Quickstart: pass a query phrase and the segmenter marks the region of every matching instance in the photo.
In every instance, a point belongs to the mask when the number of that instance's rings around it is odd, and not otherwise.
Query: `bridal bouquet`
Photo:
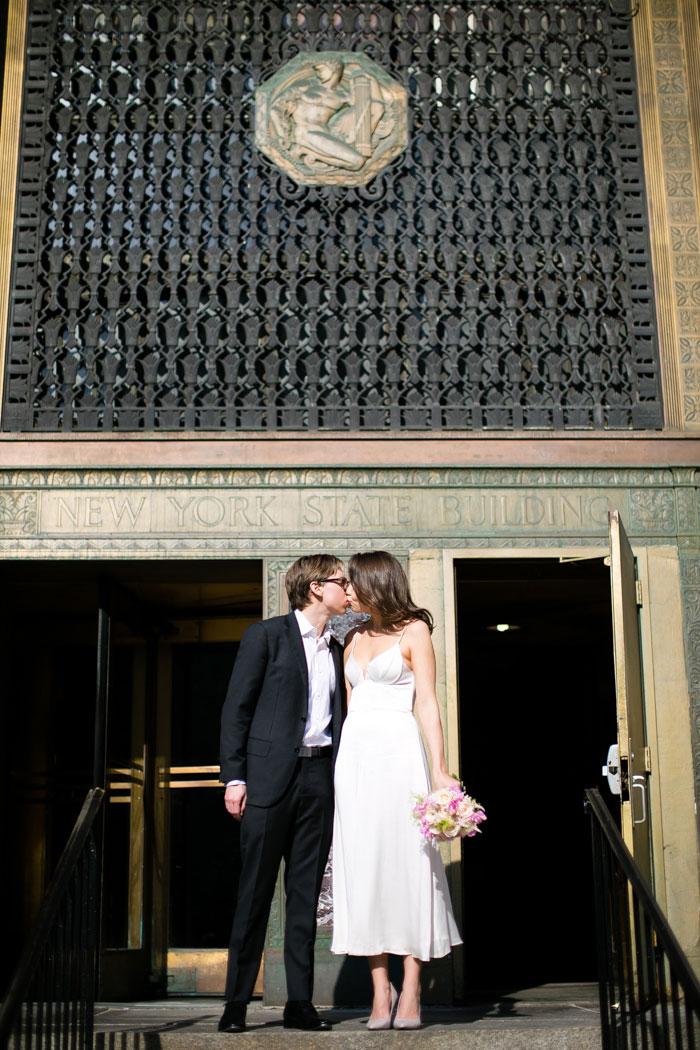
[[[431,791],[427,796],[414,795],[415,802],[412,813],[420,831],[428,841],[437,842],[449,841],[459,837],[474,837],[480,830],[480,824],[487,819],[483,807],[461,789],[451,788],[442,788]]]

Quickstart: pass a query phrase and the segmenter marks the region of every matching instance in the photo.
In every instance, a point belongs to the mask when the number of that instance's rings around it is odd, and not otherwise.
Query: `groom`
[[[323,1031],[332,1027],[318,1015],[311,1002],[313,987],[313,953],[316,930],[316,907],[331,840],[333,816],[333,762],[338,746],[344,701],[344,677],[341,648],[326,629],[328,618],[344,614],[348,605],[343,564],[330,554],[298,558],[286,575],[286,588],[292,612],[254,624],[244,632],[221,715],[221,781],[226,783],[225,806],[233,818],[241,822],[241,874],[229,950],[224,1012],[217,1028],[223,1032],[244,1031],[247,1003],[251,998],[262,955],[268,918],[280,862],[284,857],[286,914],[284,956],[288,998],[283,1014],[284,1027]]]

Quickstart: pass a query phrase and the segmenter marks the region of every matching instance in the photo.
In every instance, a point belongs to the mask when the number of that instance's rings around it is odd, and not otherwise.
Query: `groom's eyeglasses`
[[[350,581],[344,577],[338,578],[325,578],[319,579],[315,582],[320,583],[332,582],[341,586],[345,590],[348,586]]]

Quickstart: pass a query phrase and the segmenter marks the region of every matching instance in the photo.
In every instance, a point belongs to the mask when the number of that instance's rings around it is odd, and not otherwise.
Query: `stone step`
[[[532,1002],[507,998],[463,1007],[426,1007],[423,1012],[423,1027],[417,1031],[366,1031],[367,1009],[318,1008],[334,1026],[332,1032],[306,1033],[282,1028],[282,1009],[252,1004],[248,1011],[246,1032],[234,1035],[217,1032],[217,1024],[224,1006],[220,1000],[201,1000],[96,1005],[94,1050],[231,1050],[238,1045],[241,1050],[400,1050],[517,1050],[602,1050],[597,999]]]

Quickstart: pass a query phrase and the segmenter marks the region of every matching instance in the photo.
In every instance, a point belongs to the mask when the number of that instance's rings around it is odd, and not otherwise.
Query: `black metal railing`
[[[0,1007],[0,1049],[5,1050],[43,1050],[92,1050],[95,991],[96,987],[100,886],[100,854],[96,824],[104,796],[103,788],[92,788],[88,794],[44,899],[4,1001]]]
[[[597,789],[587,789],[584,800],[591,821],[599,970],[599,984],[603,1050],[678,1050],[700,1046],[700,983],[624,841]]]

